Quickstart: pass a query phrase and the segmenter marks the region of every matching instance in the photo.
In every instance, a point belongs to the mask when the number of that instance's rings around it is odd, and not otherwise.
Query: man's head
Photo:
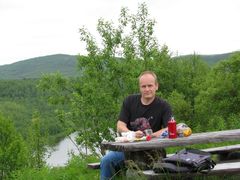
[[[142,99],[147,102],[153,100],[155,97],[156,91],[158,90],[158,86],[157,77],[155,73],[151,71],[145,71],[141,73],[139,77],[139,84],[140,92],[142,96]]]

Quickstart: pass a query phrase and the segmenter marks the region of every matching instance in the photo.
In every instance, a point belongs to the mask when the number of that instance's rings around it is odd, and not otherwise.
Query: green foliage
[[[87,169],[87,164],[91,162],[96,162],[100,160],[95,157],[90,156],[88,157],[82,158],[78,156],[74,156],[71,160],[67,165],[66,167],[58,167],[54,168],[44,167],[40,169],[34,169],[30,168],[20,171],[16,171],[16,172],[12,174],[11,179],[14,180],[29,180],[34,178],[34,180],[80,180],[87,179],[96,180],[100,178],[99,175],[99,170],[92,170],[88,168]]]
[[[176,71],[176,89],[185,95],[188,101],[190,101],[191,105],[194,106],[194,99],[195,97],[198,93],[198,85],[205,81],[206,76],[210,70],[208,66],[202,60],[199,56],[195,55],[194,55],[185,59],[181,59],[177,61],[175,66],[177,66]]]
[[[183,95],[185,105],[182,104],[182,108],[180,117],[184,116],[184,120],[180,118],[180,120],[184,121],[196,132],[199,127],[198,128],[198,123],[196,123],[195,116],[195,104],[196,106],[195,98],[199,93],[199,85],[200,85],[204,82],[205,82],[206,77],[210,69],[209,68],[198,55],[188,56],[190,57],[183,59],[179,59],[175,62],[174,67],[174,72],[172,76],[170,77],[175,77],[173,81],[174,85],[173,89],[176,89],[179,93]],[[178,103],[178,97],[172,96],[172,99],[175,99],[176,103],[180,108],[182,101],[181,103],[181,99]],[[174,114],[178,113],[180,112],[173,110]],[[177,120],[179,123],[178,119]]]
[[[22,134],[26,136],[25,129],[28,123],[29,122],[25,121],[28,117],[29,112],[27,108],[23,105],[15,101],[5,100],[1,100],[0,109],[0,110],[3,115],[9,119],[13,119],[14,124],[17,130],[19,130]]]
[[[23,80],[0,80],[0,89],[1,89],[0,93],[0,97],[3,98],[11,98],[15,100],[23,99],[28,98],[32,98],[37,96],[37,91],[35,87],[37,80],[31,79],[25,79]]]
[[[17,133],[15,128],[14,127],[13,123],[8,120],[1,115],[0,116],[0,135],[1,133],[0,140],[0,179],[3,179],[10,175],[10,173],[16,170],[23,168],[27,166],[27,149],[25,144],[21,136]]]
[[[56,116],[57,120],[57,124],[59,124],[60,129],[63,130],[65,135],[67,135],[74,131],[76,131],[78,127],[77,124],[74,124],[73,115],[71,106],[74,101],[73,96],[75,89],[74,85],[74,81],[72,81],[68,78],[64,77],[59,73],[54,73],[56,74],[52,74],[44,75],[40,80],[38,86],[39,90],[41,90],[45,93],[45,97],[48,101],[48,103],[52,105],[53,108],[54,106],[54,115]]]
[[[197,104],[195,108],[196,112],[196,116],[199,120],[199,122],[201,118],[202,125],[206,124],[210,119],[214,119],[215,116],[219,116],[224,119],[225,128],[230,127],[238,127],[238,123],[235,122],[235,118],[239,117],[240,94],[240,73],[239,69],[240,65],[240,53],[236,52],[235,54],[224,61],[220,62],[211,72],[207,77],[206,81],[200,87],[200,92],[196,99]],[[218,118],[216,118],[212,124],[218,124]],[[235,123],[237,124],[233,125],[234,121]]]
[[[202,131],[218,131],[226,129],[226,125],[224,119],[220,116],[216,116],[218,115],[214,116],[210,119],[208,119],[208,123],[207,126],[205,126],[207,125],[203,126]]]
[[[225,128],[230,129],[239,129],[240,127],[239,119],[240,117],[240,113],[232,114],[229,113],[229,115],[226,121],[227,123],[227,127]]]
[[[191,117],[192,112],[192,108],[189,102],[186,101],[184,95],[177,92],[178,91],[173,91],[168,98],[168,101],[170,104],[174,113],[174,115],[175,119],[179,122],[185,122],[188,126],[193,127],[194,125],[189,117]]]
[[[40,168],[44,166],[45,164],[44,158],[45,158],[46,149],[47,143],[47,139],[46,130],[41,128],[44,127],[40,121],[40,119],[39,114],[36,112],[33,117],[32,120],[31,125],[30,125],[27,139],[29,151],[30,151],[29,156],[30,167],[36,168]]]
[[[54,108],[49,106],[43,97],[48,97],[47,93],[41,93],[37,90],[36,86],[39,80],[27,79],[22,80],[0,80],[0,112],[7,118],[12,120],[16,128],[22,135],[26,139],[28,135],[26,129],[31,122],[32,117],[35,111],[38,111],[42,118],[43,123],[42,124],[49,134],[49,143],[53,144],[54,143],[58,142],[61,138],[65,137],[63,128],[57,120],[55,116],[52,112]]]
[[[46,96],[49,101],[50,104],[57,105],[63,105],[69,102],[69,98],[68,95],[73,91],[71,87],[71,83],[68,78],[62,76],[62,74],[58,73],[51,73],[53,74],[49,74],[43,75],[39,82],[37,86],[38,86],[39,89],[43,90],[44,94],[47,90]]]

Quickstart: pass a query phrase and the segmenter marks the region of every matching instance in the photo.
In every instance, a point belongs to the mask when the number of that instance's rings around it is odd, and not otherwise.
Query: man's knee
[[[123,167],[122,165],[124,161],[124,154],[121,152],[120,152],[111,151],[104,156],[103,156],[100,162],[100,165],[101,175],[105,175],[105,177],[110,177],[117,171]]]
[[[112,162],[111,157],[110,159],[109,154],[107,154],[101,158],[100,164],[100,168],[103,168],[110,165]]]

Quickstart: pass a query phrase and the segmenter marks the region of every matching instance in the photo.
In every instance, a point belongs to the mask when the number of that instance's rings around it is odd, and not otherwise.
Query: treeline
[[[49,106],[44,97],[45,95],[38,90],[37,85],[40,79],[24,79],[20,80],[0,80],[0,111],[3,116],[13,121],[15,127],[20,133],[25,138],[27,138],[26,129],[31,123],[33,116],[37,113],[41,119],[41,124],[42,128],[47,130],[48,134],[48,140],[47,144],[53,144],[57,142],[66,135],[63,133],[63,129],[62,127],[53,113],[53,107]]]

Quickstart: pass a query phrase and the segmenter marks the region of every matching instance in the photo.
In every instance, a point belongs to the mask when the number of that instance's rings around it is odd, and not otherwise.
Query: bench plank
[[[230,145],[226,146],[218,147],[203,149],[201,150],[208,152],[212,154],[217,154],[229,152],[239,151],[240,149],[240,144],[235,144],[237,145]]]
[[[152,170],[146,170],[142,171],[143,175],[148,178],[146,179],[152,180],[157,179],[160,177],[186,177],[201,176],[220,175],[224,175],[229,174],[227,175],[234,174],[240,174],[240,163],[238,160],[238,162],[220,163],[215,166],[210,172],[205,174],[203,173],[154,173],[154,171]]]
[[[232,162],[222,163],[216,164],[216,165],[210,172],[205,174],[206,173],[154,173],[154,171],[152,170],[146,170],[142,171],[145,176],[151,179],[151,177],[157,178],[162,177],[168,177],[185,176],[183,177],[192,176],[204,176],[217,175],[234,174],[240,174],[240,163],[239,161],[237,162]]]
[[[88,168],[93,169],[100,169],[100,162],[95,162],[97,163],[90,163],[88,164]]]

